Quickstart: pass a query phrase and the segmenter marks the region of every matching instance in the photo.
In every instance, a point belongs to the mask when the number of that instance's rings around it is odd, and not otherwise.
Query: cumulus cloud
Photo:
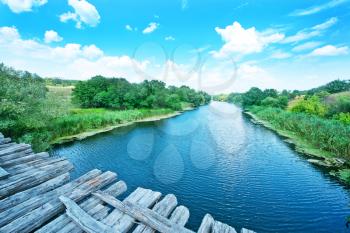
[[[320,24],[314,26],[310,28],[307,28],[297,32],[296,34],[291,36],[287,36],[282,42],[283,43],[294,43],[302,41],[318,36],[322,35],[326,29],[330,28],[338,22],[338,19],[335,17],[333,17],[328,20]]]
[[[14,26],[10,27],[0,27],[0,33],[1,37],[0,38],[0,42],[6,42],[10,41],[17,40],[20,36],[17,30]]]
[[[166,36],[164,39],[167,41],[173,41],[176,39],[172,36]]]
[[[100,16],[97,10],[94,5],[85,0],[68,0],[68,4],[74,9],[74,12],[67,12],[60,15],[60,21],[63,22],[67,22],[71,20],[75,22],[76,24],[76,28],[82,28],[82,24],[85,24],[91,27],[94,27],[98,25],[100,21]]]
[[[59,36],[57,32],[53,30],[49,30],[45,32],[44,39],[45,43],[58,42],[63,40],[64,39],[60,36]]]
[[[149,23],[149,25],[143,30],[143,34],[148,34],[154,32],[159,26],[159,24],[154,22],[153,22]]]
[[[14,27],[0,27],[0,54],[2,54],[1,61],[8,65],[18,68],[38,73],[39,75],[51,77],[60,77],[68,79],[87,79],[95,75],[104,75],[108,77],[124,77],[133,82],[140,82],[140,77],[135,71],[135,69],[142,70],[147,69],[148,61],[139,61],[127,56],[107,56],[95,45],[84,45],[73,43],[69,43],[62,46],[52,46],[45,44],[33,39],[22,39],[18,30]]]
[[[324,4],[316,5],[306,9],[300,9],[295,11],[290,14],[292,16],[305,16],[315,14],[328,9],[336,7],[349,1],[347,0],[332,0]]]
[[[95,59],[103,56],[103,51],[94,45],[90,45],[88,46],[84,46],[82,52],[84,56],[90,59]]]
[[[47,0],[1,0],[2,3],[8,5],[8,6],[12,12],[16,13],[27,12],[32,11],[32,8],[41,6],[47,3]]]
[[[239,22],[235,22],[231,25],[227,26],[223,28],[216,27],[215,30],[221,37],[225,43],[219,51],[214,51],[213,53],[214,57],[226,57],[235,54],[241,54],[241,55],[261,52],[264,48],[270,44],[278,42],[284,39],[284,34],[279,33],[272,30],[261,32],[258,31],[253,27],[247,29],[243,28]]]
[[[311,56],[332,56],[347,55],[349,52],[349,48],[346,46],[341,47],[337,47],[332,45],[327,45],[322,47],[321,47],[314,50],[308,55]]]

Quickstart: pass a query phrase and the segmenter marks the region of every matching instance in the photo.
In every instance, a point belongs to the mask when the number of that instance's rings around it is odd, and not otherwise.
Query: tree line
[[[77,83],[73,91],[73,101],[84,108],[105,108],[123,110],[129,109],[150,108],[169,108],[175,110],[182,110],[184,104],[190,104],[195,107],[206,104],[211,100],[211,96],[202,91],[196,91],[186,86],[177,87],[173,86],[166,87],[165,83],[160,81],[154,80],[150,81],[146,80],[141,83],[131,83],[123,78],[106,78],[102,76],[97,76],[85,81],[81,81]]]
[[[228,95],[223,95],[215,96],[215,100],[228,101],[240,105],[246,111],[252,113],[260,119],[265,121],[272,125],[275,129],[290,132],[310,144],[314,147],[340,157],[350,158],[350,80],[336,80],[319,87],[303,91],[289,91],[285,90],[280,92],[274,89],[268,89],[264,90],[254,87],[244,93],[232,93]],[[349,183],[350,181],[350,173],[349,175]]]
[[[169,114],[187,107],[194,107],[210,102],[210,97],[206,92],[196,91],[186,86],[178,87],[165,87],[164,82],[154,81],[145,81],[139,84],[133,84],[122,78],[106,78],[98,76],[86,81],[77,81],[41,78],[37,75],[24,71],[15,70],[0,63],[0,132],[18,141],[32,144],[35,151],[42,151],[50,148],[51,143],[59,139],[87,131],[127,122],[138,120],[145,118]],[[71,95],[73,88],[73,98]]]

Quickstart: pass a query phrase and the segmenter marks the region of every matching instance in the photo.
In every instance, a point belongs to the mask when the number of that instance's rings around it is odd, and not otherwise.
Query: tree
[[[262,90],[261,90],[258,88],[254,87],[252,88],[242,96],[242,104],[244,107],[254,105],[260,105],[261,101],[265,98],[265,96]]]
[[[271,97],[275,98],[279,95],[278,94],[277,90],[273,89],[265,89],[263,92],[265,97]]]

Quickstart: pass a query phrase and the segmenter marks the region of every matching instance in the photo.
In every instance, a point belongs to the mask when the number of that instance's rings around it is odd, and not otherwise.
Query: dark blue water
[[[245,227],[261,232],[348,232],[345,227],[345,218],[349,214],[349,191],[340,185],[326,173],[310,165],[305,159],[295,152],[274,133],[260,126],[253,124],[232,104],[214,102],[209,105],[173,118],[157,122],[139,124],[92,137],[85,140],[55,148],[54,155],[67,157],[75,166],[74,178],[94,168],[116,171],[121,179],[127,182],[129,191],[140,186],[160,191],[164,194],[173,193],[178,197],[179,203],[188,207],[191,214],[188,228],[197,229],[205,213],[211,213],[215,219],[225,222],[239,229]]]

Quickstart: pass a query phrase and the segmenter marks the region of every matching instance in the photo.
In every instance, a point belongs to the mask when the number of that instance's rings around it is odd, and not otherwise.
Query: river
[[[349,214],[349,191],[324,172],[310,164],[273,132],[261,126],[253,124],[236,106],[226,103],[213,102],[209,105],[188,112],[176,117],[156,122],[140,123],[91,137],[87,139],[55,147],[52,156],[64,156],[76,166],[72,176],[77,177],[94,168],[113,171],[127,183],[129,192],[139,186],[162,192],[164,194],[172,193],[176,195],[180,204],[188,207],[191,215],[187,226],[192,229],[197,229],[205,213],[211,213],[215,219],[233,226],[238,230],[243,227],[260,232],[330,232],[334,233],[349,232],[345,227],[345,219]]]

